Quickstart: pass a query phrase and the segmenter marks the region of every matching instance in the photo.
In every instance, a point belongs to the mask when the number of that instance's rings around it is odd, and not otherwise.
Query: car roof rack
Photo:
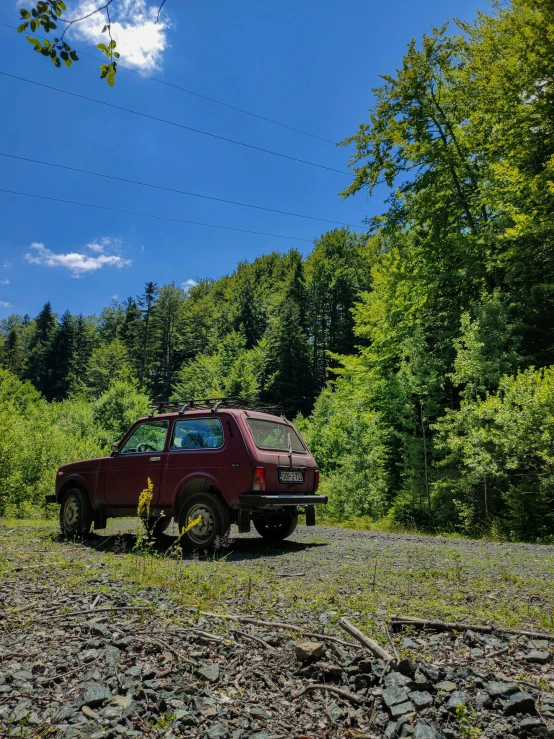
[[[236,397],[223,397],[221,398],[178,400],[152,402],[152,409],[148,416],[151,418],[157,414],[170,413],[176,412],[180,415],[184,415],[187,411],[198,410],[209,410],[214,413],[223,409],[233,409],[257,411],[275,414],[279,414],[280,410],[277,406],[273,406],[268,404],[262,404],[252,399]]]

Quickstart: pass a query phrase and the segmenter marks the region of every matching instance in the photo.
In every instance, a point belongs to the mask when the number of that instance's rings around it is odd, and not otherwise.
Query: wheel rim
[[[70,530],[77,527],[79,516],[79,505],[76,497],[72,496],[65,502],[63,517],[64,528]]]
[[[215,518],[212,510],[204,504],[198,504],[189,509],[187,518],[186,527],[189,521],[193,521],[200,517],[201,520],[187,532],[188,537],[194,542],[200,545],[206,543],[213,535],[215,528]]]

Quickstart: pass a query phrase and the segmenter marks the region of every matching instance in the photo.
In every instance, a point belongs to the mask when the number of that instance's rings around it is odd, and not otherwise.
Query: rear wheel
[[[160,517],[152,517],[143,519],[143,524],[148,534],[157,539],[163,535],[169,526],[173,518],[169,516],[162,516]]]
[[[191,551],[199,549],[213,549],[217,538],[225,536],[230,529],[231,521],[229,508],[217,495],[210,493],[197,493],[189,497],[183,504],[180,509],[178,522],[179,526],[180,542],[184,551]]]
[[[267,541],[273,543],[277,543],[282,541],[292,535],[296,529],[298,523],[298,519],[297,515],[292,516],[286,514],[277,516],[268,516],[264,518],[253,521],[254,527],[259,534]]]
[[[67,537],[81,536],[89,533],[93,521],[94,513],[87,494],[82,488],[72,488],[66,492],[63,498],[60,510],[60,525],[62,534]]]

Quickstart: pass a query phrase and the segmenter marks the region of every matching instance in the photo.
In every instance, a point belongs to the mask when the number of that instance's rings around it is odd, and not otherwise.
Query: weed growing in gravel
[[[476,712],[473,710],[470,711],[466,705],[462,704],[456,708],[457,725],[459,736],[463,739],[478,739],[482,734],[482,730],[474,726],[472,722],[474,722],[476,718]]]

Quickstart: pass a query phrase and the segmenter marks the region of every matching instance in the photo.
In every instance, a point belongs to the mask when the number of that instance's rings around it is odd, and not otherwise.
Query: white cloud
[[[9,302],[1,301],[0,302],[0,308],[4,308],[11,307],[11,305]]]
[[[185,292],[187,292],[198,284],[194,279],[189,279],[182,283],[182,287]]]
[[[160,68],[163,52],[168,46],[166,32],[170,24],[165,7],[160,16],[160,21],[156,23],[160,2],[150,3],[146,0],[119,0],[110,7],[111,36],[117,43],[117,50],[121,55],[122,65],[142,70],[146,72],[155,70]],[[70,32],[73,37],[93,44],[109,42],[108,33],[102,33],[102,29],[107,21],[105,12],[94,14],[73,26]],[[64,17],[68,19],[82,17],[94,11],[98,6],[98,0],[80,0],[70,6]]]
[[[6,285],[10,284],[10,280],[8,279],[0,279],[0,285]]]
[[[50,267],[62,267],[71,271],[73,277],[79,277],[84,274],[98,270],[105,266],[120,268],[132,265],[132,261],[117,255],[113,255],[101,254],[95,257],[76,252],[72,252],[64,254],[57,254],[46,248],[44,244],[35,242],[29,247],[34,251],[26,253],[25,258],[29,263]]]
[[[5,268],[9,268],[13,265],[12,264],[9,260],[5,260],[3,263],[3,267]]]

